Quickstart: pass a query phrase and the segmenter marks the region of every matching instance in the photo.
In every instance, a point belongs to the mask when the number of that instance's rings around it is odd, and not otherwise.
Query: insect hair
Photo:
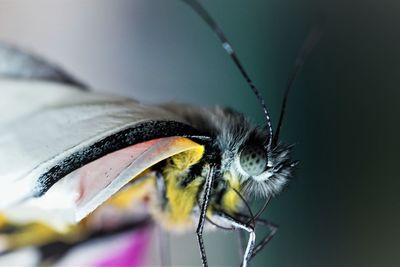
[[[242,114],[230,108],[226,108],[218,106],[211,108],[199,107],[183,104],[170,103],[162,105],[163,108],[177,114],[189,124],[196,128],[206,132],[212,135],[214,147],[218,148],[218,152],[221,156],[220,161],[221,165],[219,170],[226,171],[232,171],[243,180],[248,179],[241,172],[237,170],[235,162],[234,162],[240,153],[239,152],[247,143],[250,140],[256,141],[257,143],[262,144],[265,136],[265,129],[255,126]]]

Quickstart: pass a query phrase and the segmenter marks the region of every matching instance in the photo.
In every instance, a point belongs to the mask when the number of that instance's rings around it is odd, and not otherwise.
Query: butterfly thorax
[[[202,199],[202,195],[206,178],[210,168],[209,163],[205,163],[201,160],[204,155],[204,151],[200,149],[196,149],[181,153],[168,159],[159,171],[158,179],[161,183],[157,183],[157,187],[159,192],[159,200],[157,208],[153,214],[155,218],[161,225],[169,230],[180,231],[193,228],[198,220],[199,212],[199,204]],[[240,209],[241,205],[240,200],[234,190],[239,190],[240,184],[238,179],[227,173],[225,179],[218,179],[214,182],[211,194],[207,216],[211,218],[215,210],[221,210],[227,213],[232,214]],[[198,172],[199,168],[202,171]]]
[[[155,216],[167,229],[183,229],[192,228],[198,220],[199,208],[203,196],[204,186],[211,164],[216,165],[216,174],[213,180],[213,184],[209,201],[207,216],[211,218],[215,212],[222,212],[233,216],[237,213],[243,212],[244,202],[254,196],[268,197],[281,191],[291,175],[294,164],[289,157],[290,147],[282,145],[276,146],[267,151],[263,150],[268,134],[265,129],[253,126],[242,114],[227,108],[216,107],[212,108],[204,108],[175,104],[161,106],[165,109],[182,117],[186,123],[192,126],[209,139],[205,141],[200,139],[195,141],[204,146],[204,151],[191,151],[179,154],[167,160],[159,171],[163,178],[164,184],[162,191],[160,210]]]

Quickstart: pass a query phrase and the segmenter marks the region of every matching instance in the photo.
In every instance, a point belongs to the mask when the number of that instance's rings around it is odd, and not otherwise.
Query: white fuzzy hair
[[[242,186],[241,190],[247,197],[266,197],[277,194],[282,190],[289,180],[292,175],[293,170],[296,163],[290,160],[290,154],[291,146],[279,145],[268,152],[268,169],[258,176],[251,176],[244,171],[240,164],[240,153],[244,146],[251,142],[261,146],[266,142],[268,137],[267,130],[255,127],[241,114],[230,109],[224,108],[218,106],[213,108],[195,107],[187,105],[175,104],[170,104],[163,107],[183,118],[188,124],[198,129],[215,137],[214,142],[221,152],[221,165],[220,169],[221,173],[229,172],[234,176],[239,178]]]

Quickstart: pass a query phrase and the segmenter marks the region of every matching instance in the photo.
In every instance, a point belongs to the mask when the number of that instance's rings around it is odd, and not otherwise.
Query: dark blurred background
[[[309,57],[290,97],[282,135],[282,141],[296,144],[295,157],[301,162],[297,174],[286,191],[273,200],[264,217],[280,225],[280,230],[268,247],[254,262],[252,266],[400,266],[400,181],[398,173],[400,140],[400,89],[400,2],[392,0],[377,1],[257,0],[206,0],[203,4],[220,23],[254,81],[260,87],[276,124],[283,92],[297,54],[309,31],[317,24],[325,29],[321,40]],[[262,122],[262,114],[255,98],[211,31],[197,15],[179,0],[85,0],[34,1],[4,0],[0,2],[0,39],[27,48],[58,63],[99,91],[130,96],[145,102],[157,102],[173,100],[202,105],[227,105],[245,113],[256,122]],[[238,262],[235,240],[233,234],[209,233],[206,239],[210,262],[216,265],[232,265]],[[172,260],[175,265],[200,265],[194,233],[172,238]]]

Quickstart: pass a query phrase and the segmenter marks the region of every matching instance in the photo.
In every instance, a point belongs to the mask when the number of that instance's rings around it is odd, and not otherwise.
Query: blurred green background
[[[400,266],[400,181],[398,173],[400,140],[400,89],[400,3],[394,0],[374,1],[367,0],[329,1],[305,0],[206,0],[203,4],[220,23],[254,81],[260,87],[276,124],[283,92],[297,54],[309,31],[317,24],[323,25],[324,33],[318,45],[309,57],[290,97],[282,134],[282,141],[296,144],[295,158],[300,160],[300,168],[287,190],[273,200],[264,216],[280,226],[279,232],[264,252],[253,261],[253,266]],[[130,96],[146,102],[158,102],[172,100],[204,105],[227,105],[245,113],[256,122],[262,122],[262,113],[254,97],[213,34],[192,10],[177,0],[85,0],[32,1],[4,0],[0,2],[0,39],[30,49],[60,64],[99,91]],[[205,237],[211,265],[232,265],[238,263],[236,240],[232,234],[211,232]],[[179,237],[173,237],[172,260],[175,265],[200,265],[194,233]]]

